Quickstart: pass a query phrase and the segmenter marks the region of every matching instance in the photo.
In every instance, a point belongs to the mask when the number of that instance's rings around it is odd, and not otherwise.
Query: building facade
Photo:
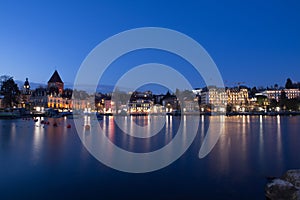
[[[22,108],[30,109],[30,100],[31,94],[30,85],[28,79],[27,77],[24,83],[23,87],[21,91],[20,102]]]
[[[248,109],[250,105],[249,93],[248,88],[244,87],[237,87],[233,88],[228,88],[226,91],[228,100],[227,101],[228,106],[232,107],[231,108],[231,111],[242,112],[248,110]]]
[[[31,107],[32,107],[39,110],[42,108],[49,108],[65,110],[65,109],[69,110],[72,109],[73,103],[70,97],[68,98],[63,96],[64,92],[64,84],[57,71],[55,69],[55,71],[51,77],[48,82],[47,88],[42,87],[38,88],[33,91],[30,92],[30,101]],[[24,90],[26,94],[28,88],[26,80],[24,84]]]
[[[227,94],[224,88],[219,88],[215,86],[211,86],[204,88],[201,92],[201,111],[208,111],[221,112],[225,112],[228,98],[227,99]]]
[[[153,98],[152,93],[151,91],[147,91],[145,92],[133,92],[131,96],[130,100],[128,104],[128,109],[130,114],[149,114],[149,113],[151,110],[154,103],[153,102]]]
[[[201,92],[201,104],[210,105],[223,105],[227,103],[227,95],[224,88],[218,88],[214,86],[209,86],[211,87],[204,88]]]
[[[261,93],[264,95],[270,100],[274,99],[275,100],[278,102],[279,102],[281,97],[283,93],[285,94],[286,98],[291,99],[295,99],[300,98],[300,90],[298,89],[274,89],[270,90],[266,90]]]
[[[54,93],[54,92],[58,94],[56,95],[62,95],[63,93],[64,88],[64,84],[60,76],[57,71],[56,69],[55,71],[51,77],[48,82],[48,90],[51,92],[49,93]]]
[[[179,110],[180,110],[179,101],[176,96],[177,95],[172,94],[171,95],[169,91],[168,91],[164,97],[162,98],[161,103],[162,101],[162,106],[166,108],[166,112],[169,113]]]

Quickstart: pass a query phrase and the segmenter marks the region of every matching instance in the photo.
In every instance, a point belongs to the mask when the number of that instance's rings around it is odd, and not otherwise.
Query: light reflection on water
[[[277,119],[277,150],[278,158],[281,159],[282,157],[282,140],[281,136],[282,138],[281,131],[281,122],[280,118],[281,118],[278,114]]]
[[[50,125],[41,125],[40,120],[36,124],[31,120],[0,120],[0,186],[3,190],[1,197],[9,187],[15,185],[20,187],[27,184],[28,188],[21,195],[34,192],[29,188],[41,187],[41,192],[45,192],[42,188],[47,187],[56,188],[55,183],[45,182],[40,186],[34,180],[64,177],[62,181],[71,186],[64,189],[90,195],[83,190],[73,190],[79,185],[86,184],[90,186],[90,190],[95,188],[95,193],[90,193],[96,195],[99,188],[104,188],[102,194],[111,193],[116,185],[124,187],[125,192],[133,187],[141,191],[145,188],[153,187],[153,183],[147,183],[147,179],[161,182],[160,189],[156,188],[160,193],[168,192],[179,180],[188,184],[175,191],[188,197],[200,196],[209,197],[214,194],[212,188],[217,188],[215,195],[223,195],[224,199],[263,199],[265,176],[279,176],[286,170],[292,168],[300,168],[300,161],[298,153],[298,147],[300,143],[300,116],[290,117],[276,116],[272,117],[258,116],[238,116],[218,118],[217,116],[210,117],[201,115],[198,135],[191,147],[181,158],[170,166],[157,172],[139,176],[123,175],[102,165],[90,155],[82,145],[76,133],[72,120],[67,119],[43,119],[51,121]],[[119,127],[115,124],[113,115],[105,117],[100,121],[85,115],[81,120],[82,133],[89,143],[98,141],[91,141],[97,123],[101,126],[105,135],[114,143],[123,149],[134,152],[150,152],[161,148],[170,142],[177,132],[180,117],[165,116],[165,125],[160,132],[148,139],[142,138],[136,138],[122,132]],[[208,122],[215,123],[224,123],[224,131],[212,152],[206,158],[199,160],[197,155],[208,128]],[[161,117],[124,116],[122,120],[124,129],[128,131],[135,131],[132,122],[143,125],[146,136],[151,135],[152,126],[156,126]],[[184,127],[180,145],[184,145],[187,141],[187,136],[195,125],[191,116],[183,116]],[[121,184],[127,181],[132,181],[132,186]],[[57,128],[52,125],[55,120],[59,123]],[[90,125],[90,130],[85,129],[85,125]],[[113,149],[107,149],[113,156]],[[247,190],[251,184],[252,192]],[[71,123],[71,129],[65,128]],[[123,195],[114,194],[116,198]],[[127,197],[131,197],[128,192]],[[167,193],[172,197],[177,197]]]
[[[33,137],[32,154],[32,160],[33,164],[36,164],[40,158],[41,152],[43,148],[43,144],[44,136],[45,125],[41,125],[43,124],[39,125],[35,125],[34,128]],[[44,120],[44,118],[39,119],[42,120]]]
[[[263,159],[264,159],[263,155],[264,141],[264,134],[263,127],[264,129],[263,117],[261,114],[259,117],[259,158],[261,163],[263,163]]]

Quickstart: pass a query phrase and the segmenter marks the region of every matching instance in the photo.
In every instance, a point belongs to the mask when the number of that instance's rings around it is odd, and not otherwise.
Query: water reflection
[[[200,138],[202,142],[205,136],[205,116],[203,115],[201,115],[200,120],[201,127],[200,128],[200,136],[202,138]]]
[[[264,150],[264,130],[263,117],[261,114],[259,117],[259,158],[262,163],[264,156],[263,158]]]
[[[202,144],[207,128],[205,125],[210,119],[212,131],[216,131],[218,124],[223,124],[222,129],[223,133],[214,149],[210,154],[218,164],[218,170],[224,174],[228,174],[237,159],[240,167],[237,171],[247,168],[251,161],[251,156],[258,158],[259,164],[263,168],[267,167],[266,163],[267,155],[272,154],[272,158],[276,161],[276,165],[279,170],[283,164],[285,155],[283,155],[283,147],[282,132],[286,130],[282,129],[283,124],[280,116],[272,117],[267,117],[261,116],[255,117],[245,116],[235,117],[201,116],[199,126],[200,145]],[[133,152],[151,152],[155,150],[160,149],[166,145],[175,137],[181,120],[180,117],[170,116],[165,116],[165,126],[160,133],[150,138],[138,139],[123,133],[116,126],[113,116],[104,117],[102,121],[92,120],[89,116],[85,116],[82,122],[82,128],[86,142],[95,142],[95,145],[102,145],[101,140],[94,140],[92,130],[97,127],[93,124],[100,124],[105,135],[115,144],[121,148]],[[42,124],[30,122],[33,126],[31,153],[33,163],[39,162],[47,145],[49,152],[55,161],[59,158],[65,142],[65,138],[67,138],[66,127],[63,126],[62,121],[58,121],[59,127],[48,126],[44,128]],[[155,126],[162,119],[158,117],[151,118],[147,117],[139,117],[139,119],[133,119],[133,116],[124,116],[122,119],[125,130],[135,132],[133,124],[135,120],[145,121],[145,134],[149,135],[149,133],[152,129],[151,126]],[[183,116],[182,120],[183,128],[183,132],[180,138],[180,146],[183,147],[188,141],[188,134],[195,129],[196,125],[192,116]],[[26,136],[18,134],[23,126],[29,126],[26,124],[16,123],[11,123],[9,130],[10,133],[8,142],[14,143],[19,138]],[[290,139],[294,137],[289,136],[290,145],[295,145],[297,140]],[[91,125],[91,131],[85,130],[85,125]],[[113,149],[109,146],[107,146],[109,153],[113,155]],[[169,151],[165,156],[169,156],[173,152]],[[293,124],[295,124],[295,120],[292,120]]]
[[[277,148],[278,156],[281,157],[282,157],[282,145],[281,130],[281,119],[280,115],[277,115]]]
[[[43,148],[43,144],[45,129],[45,125],[41,125],[37,124],[34,126],[33,137],[32,154],[32,160],[33,164],[35,164],[37,163],[41,156],[41,152],[44,147]],[[39,120],[44,120],[44,118],[42,118]]]
[[[246,154],[247,144],[247,137],[246,133],[247,123],[246,119],[248,116],[243,115],[242,118],[242,132],[241,130],[242,144],[243,148],[242,149],[242,153],[245,154],[241,157],[245,158],[246,157],[245,152]]]
[[[165,133],[164,144],[165,144],[172,138],[173,132],[173,127],[172,129],[173,123],[173,117],[168,115],[167,114],[166,119]]]
[[[215,149],[218,150],[217,156],[215,162],[216,163],[218,163],[218,169],[216,169],[216,170],[220,172],[220,173],[227,174],[230,166],[230,154],[229,150],[231,145],[231,138],[229,138],[225,135],[230,134],[231,128],[230,130],[230,125],[228,128],[228,124],[225,124],[231,119],[227,119],[223,116],[214,116],[216,117],[209,119],[212,121],[211,124],[218,123],[222,123],[223,132],[222,133],[217,144],[217,146],[220,148]],[[214,132],[220,130],[216,129],[216,130],[212,129]],[[216,167],[215,166],[211,166],[215,169]],[[215,152],[215,150],[214,150],[211,152]]]
[[[164,118],[163,120],[161,116],[154,116],[150,117],[146,116],[110,116],[111,117],[105,117],[100,123],[99,121],[100,127],[97,134],[105,134],[110,141],[123,149],[128,150],[132,152],[147,152],[156,150],[168,144],[172,139],[176,135],[178,127],[180,123],[180,118],[176,117],[174,122],[174,117],[170,116],[163,116]],[[142,125],[143,123],[144,137],[134,137],[136,131],[139,131],[141,127],[137,126],[137,124]],[[86,132],[84,137],[87,138],[93,131]],[[187,123],[186,119],[183,126],[186,132]],[[166,121],[165,122],[164,126],[160,126],[162,121]],[[116,123],[116,117],[117,117],[118,123]],[[182,142],[185,142],[184,137]],[[162,128],[159,130],[156,128]],[[146,121],[145,123],[142,121]],[[155,131],[155,133],[152,132]]]
[[[192,192],[194,196],[201,197],[205,193],[207,198],[216,198],[222,195],[228,199],[260,199],[264,197],[265,176],[276,176],[282,174],[286,169],[299,168],[300,162],[298,151],[300,136],[300,116],[291,117],[279,116],[247,116],[227,117],[223,118],[224,126],[224,131],[215,147],[208,156],[200,160],[197,155],[208,125],[209,120],[214,123],[223,121],[217,117],[201,116],[197,140],[184,155],[170,166],[160,171],[139,176],[120,173],[101,164],[88,153],[81,143],[74,128],[67,129],[65,125],[72,122],[67,119],[62,120],[56,119],[58,127],[53,126],[54,119],[50,119],[51,125],[43,127],[39,122],[16,120],[0,120],[0,178],[1,194],[11,195],[11,191],[6,188],[27,187],[23,191],[30,193],[39,192],[38,187],[52,188],[58,179],[63,182],[57,185],[58,191],[62,183],[69,192],[74,194],[84,186],[95,191],[94,196],[102,188],[104,193],[108,194],[114,192],[116,187],[129,191],[133,187],[140,191],[153,186],[153,181],[144,180],[159,180],[162,188],[159,192],[167,191],[178,186],[178,180],[189,184],[180,186],[187,192]],[[88,142],[103,146],[106,151],[109,147],[100,141],[93,132],[84,130],[84,124],[91,124],[91,131],[99,124],[103,129],[104,135],[108,137],[116,144],[124,149],[142,152],[147,152],[161,148],[169,143],[172,138],[176,135],[181,119],[173,116],[165,116],[166,122],[161,132],[149,139],[137,139],[121,132],[113,121],[114,117],[104,117],[102,121],[80,118],[80,134],[85,135]],[[190,131],[194,130],[196,126],[192,116],[184,116],[182,123],[184,125],[179,146],[183,146],[188,142]],[[139,122],[154,126],[160,119],[159,117],[150,119],[141,117]],[[124,127],[129,131],[135,131],[130,127],[131,117],[123,117]],[[172,148],[162,156],[168,158],[176,148]],[[122,198],[124,193],[120,193],[117,197]],[[125,162],[134,162],[131,158]],[[114,155],[113,149],[108,154]],[[130,181],[130,185],[122,184]],[[16,199],[23,198],[20,194]],[[148,165],[147,161],[141,164]],[[39,187],[42,180],[44,184]]]

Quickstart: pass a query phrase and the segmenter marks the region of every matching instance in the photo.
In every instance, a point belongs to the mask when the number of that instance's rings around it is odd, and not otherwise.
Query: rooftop
[[[48,83],[55,83],[60,82],[58,83],[63,83],[63,82],[60,77],[56,69],[55,71],[49,80]]]

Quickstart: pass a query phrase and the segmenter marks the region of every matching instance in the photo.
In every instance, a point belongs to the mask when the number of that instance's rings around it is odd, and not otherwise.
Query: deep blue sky
[[[6,74],[11,75],[16,79],[24,81],[27,76],[31,82],[47,82],[54,70],[57,69],[65,82],[72,83],[82,61],[95,46],[107,38],[122,31],[133,28],[151,26],[170,28],[179,31],[188,35],[197,41],[206,49],[217,65],[222,75],[226,85],[232,85],[236,82],[243,82],[250,86],[272,85],[276,83],[283,86],[287,77],[300,82],[300,2],[296,0],[266,1],[159,1],[152,0],[146,1],[50,1],[22,1],[0,0],[0,75]],[[193,85],[203,86],[201,81],[195,81]],[[140,56],[139,63],[143,63],[144,56]],[[113,77],[114,73],[109,74]]]

